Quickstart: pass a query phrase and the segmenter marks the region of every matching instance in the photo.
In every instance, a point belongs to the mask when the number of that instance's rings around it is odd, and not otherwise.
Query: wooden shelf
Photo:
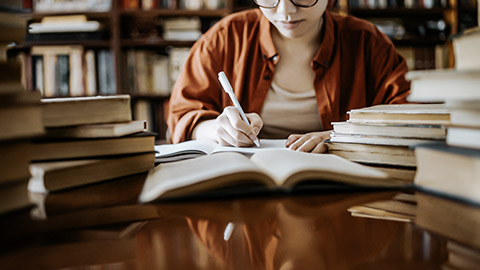
[[[122,43],[122,47],[165,47],[170,46],[185,47],[189,47],[193,45],[195,41],[166,41],[159,37],[149,37],[145,38],[141,38],[123,39],[121,43]]]
[[[349,9],[349,14],[360,17],[398,17],[421,16],[443,16],[444,12],[452,9],[446,8],[433,8],[429,9],[423,8],[397,8],[375,9],[358,8]]]
[[[54,41],[41,41],[29,42],[25,42],[15,47],[18,49],[28,49],[32,47],[33,46],[56,45],[81,45],[87,47],[96,47],[100,48],[104,47],[108,47],[112,46],[109,40],[58,40]]]
[[[190,16],[211,17],[222,17],[227,15],[231,13],[231,10],[227,9],[209,10],[194,10],[176,9],[172,10],[168,9],[155,9],[153,10],[123,10],[119,13],[123,16],[142,17],[152,17],[163,16],[167,17],[184,16]]]
[[[113,15],[112,14],[111,12],[85,12],[78,11],[74,12],[64,12],[58,13],[60,12],[44,13],[32,13],[31,15],[32,19],[37,20],[39,20],[47,16],[58,16],[75,15],[80,14],[85,15],[90,18],[109,18]]]

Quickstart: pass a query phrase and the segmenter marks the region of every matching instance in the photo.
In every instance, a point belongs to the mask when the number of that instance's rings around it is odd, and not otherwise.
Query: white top
[[[315,96],[315,92],[313,88],[309,91],[299,93],[280,88],[279,86],[272,82],[263,108],[260,115],[264,123],[263,127],[260,134],[260,138],[286,138],[291,134],[300,134],[322,130],[322,125]]]

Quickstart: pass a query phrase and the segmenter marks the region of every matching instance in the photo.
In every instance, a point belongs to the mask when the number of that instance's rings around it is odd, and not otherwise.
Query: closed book
[[[45,127],[53,127],[70,126],[86,124],[112,123],[119,122],[126,122],[131,121],[130,95],[118,95],[116,96],[75,97],[67,98],[58,98],[42,99],[42,116]]]
[[[346,143],[336,143],[327,141],[328,152],[353,161],[371,164],[381,164],[402,166],[415,167],[416,163],[414,152],[408,146],[394,146],[382,145]]]
[[[72,160],[68,161],[57,161],[37,163],[31,163],[30,168],[32,176],[29,183],[29,190],[32,192],[47,193],[51,191],[57,191],[99,182],[115,178],[147,171],[154,167],[154,152],[140,154],[100,159]]]
[[[332,131],[330,140],[331,142],[342,143],[356,143],[369,144],[380,145],[403,146],[410,146],[418,144],[433,142],[440,142],[445,140],[435,140],[416,138],[406,138],[402,137],[382,136],[364,135],[344,134],[338,134]]]
[[[31,151],[30,143],[26,141],[15,141],[13,142],[5,142],[0,144],[0,186],[6,183],[16,182],[21,181],[30,177],[30,173],[28,168],[30,161],[30,149]]]
[[[460,70],[471,70],[480,69],[480,54],[478,54],[478,49],[480,46],[480,28],[476,27],[465,31],[458,35],[454,36],[452,41],[453,45],[455,60],[455,69]]]
[[[386,104],[382,105],[377,105],[348,111],[350,122],[363,123],[381,123],[424,124],[437,125],[449,123],[450,117],[449,113],[444,104]]]
[[[59,192],[46,194],[29,192],[29,197],[31,201],[35,206],[31,212],[33,218],[38,219],[43,219],[70,213],[77,211],[100,208],[131,204],[136,204],[145,179],[146,173],[142,173],[118,178],[90,185],[80,187]]]
[[[22,180],[14,183],[4,184],[0,185],[0,214],[10,213],[14,211],[26,208],[32,206],[28,197],[28,191],[27,187],[28,183],[28,178]]]
[[[417,192],[416,194],[418,202],[417,204],[416,223],[419,226],[448,238],[477,249],[480,248],[480,234],[478,234],[478,229],[480,226],[480,207],[466,204],[456,201],[447,199],[443,197]]]
[[[21,92],[21,93],[2,96],[0,103],[0,140],[7,140],[32,137],[41,135],[45,132],[42,120],[40,98],[40,92]]]
[[[400,124],[374,123],[365,123],[343,122],[332,122],[335,133],[344,134],[370,135],[383,136],[403,137],[408,138],[422,138],[445,139],[447,129],[440,125],[430,125]]]
[[[123,122],[119,123],[97,124],[92,124],[73,126],[54,128],[50,128],[46,129],[45,138],[55,138],[59,139],[64,138],[104,138],[125,136],[128,135],[144,131],[146,131],[147,126],[147,122],[144,120],[136,120],[138,121]]]
[[[143,132],[132,135],[120,137],[104,138],[70,139],[39,139],[32,142],[31,159],[35,161],[55,160],[64,159],[69,159],[88,158],[137,153],[150,152],[154,152],[155,137],[153,133],[147,132]]]
[[[467,100],[480,99],[480,70],[463,70],[445,69],[442,70],[411,71],[407,73],[406,78],[411,81],[411,91],[408,100],[412,102],[443,102],[450,99],[455,100]]]
[[[446,141],[448,145],[461,147],[472,148],[480,150],[480,127],[458,126],[448,126],[448,133]]]
[[[471,149],[448,146],[444,144],[424,144],[415,147],[415,152],[417,163],[417,172],[414,182],[417,187],[422,190],[465,201],[480,204],[480,173],[478,169],[480,165],[480,151]]]

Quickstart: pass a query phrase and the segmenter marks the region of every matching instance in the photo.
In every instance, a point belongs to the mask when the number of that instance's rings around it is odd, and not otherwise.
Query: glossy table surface
[[[271,196],[267,198],[251,197],[226,200],[204,200],[161,203],[136,206],[155,210],[155,214],[142,221],[142,216],[133,216],[120,224],[109,224],[107,213],[101,227],[89,221],[81,220],[70,226],[50,230],[45,228],[19,240],[2,241],[2,252],[0,258],[0,269],[223,269],[439,269],[447,262],[446,238],[428,231],[410,222],[400,222],[351,216],[347,209],[352,206],[374,201],[390,199],[396,192],[345,193],[333,194],[308,194],[300,196]],[[29,223],[25,221],[10,222],[11,230],[18,224]],[[35,222],[22,228],[30,228],[37,226]],[[4,223],[9,223],[8,217],[2,219]]]

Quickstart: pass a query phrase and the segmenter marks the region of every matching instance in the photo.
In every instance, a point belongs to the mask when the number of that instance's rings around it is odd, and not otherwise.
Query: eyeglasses
[[[274,8],[278,6],[280,0],[253,0],[259,7],[268,8]],[[294,5],[298,7],[307,8],[312,7],[317,4],[318,0],[290,0]]]

